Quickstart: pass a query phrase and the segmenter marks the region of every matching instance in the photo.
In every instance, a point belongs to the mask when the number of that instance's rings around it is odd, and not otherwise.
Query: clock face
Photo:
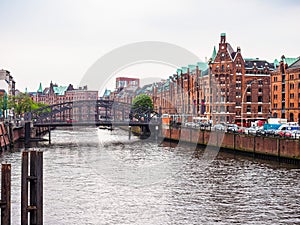
[[[224,49],[224,46],[221,46],[221,49]]]
[[[221,53],[221,56],[224,57],[225,57],[225,53]]]

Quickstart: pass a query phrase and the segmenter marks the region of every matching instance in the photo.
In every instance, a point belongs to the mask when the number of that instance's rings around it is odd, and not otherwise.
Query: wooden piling
[[[25,125],[25,139],[24,137],[25,141],[25,147],[28,147],[30,140],[30,134],[31,130],[30,126],[30,122],[26,122]]]
[[[27,209],[28,205],[28,151],[23,151],[22,154],[22,168],[21,175],[22,173],[21,182],[21,224],[24,225],[28,225],[28,213]]]
[[[48,139],[49,137],[49,144],[51,144],[51,127],[49,125],[48,129],[49,135]]]
[[[43,152],[35,151],[30,151],[28,155],[28,151],[23,151],[22,156],[22,170],[21,205],[21,225],[28,225],[28,212],[29,216],[30,225],[43,225]],[[27,190],[30,185],[30,192]],[[28,175],[28,168],[29,170],[30,175]],[[28,193],[29,195],[29,201],[28,198]],[[30,205],[27,203],[30,202]]]
[[[1,225],[10,225],[11,223],[11,164],[2,164],[1,184],[1,205],[0,203],[1,209]]]

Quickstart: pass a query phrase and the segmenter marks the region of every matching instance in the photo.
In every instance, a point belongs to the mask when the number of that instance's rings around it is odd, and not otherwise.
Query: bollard
[[[1,225],[10,225],[11,223],[11,164],[2,164],[1,184],[1,201],[0,205],[1,209]]]

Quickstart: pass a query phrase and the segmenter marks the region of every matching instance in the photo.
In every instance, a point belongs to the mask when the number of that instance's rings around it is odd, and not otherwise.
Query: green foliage
[[[6,92],[3,96],[0,96],[0,116],[4,115],[4,112],[7,108],[8,100]]]
[[[151,108],[149,109],[153,110],[153,104],[152,100],[148,95],[144,94],[141,94],[137,96],[133,99],[132,105],[133,103],[132,108],[134,109],[141,108],[141,107],[146,109],[147,108]]]
[[[18,115],[37,109],[41,107],[46,106],[46,104],[34,102],[30,96],[28,94],[24,93],[21,93],[15,96],[9,96],[8,99],[3,96],[0,97],[0,106],[1,110],[11,109],[13,108],[16,115]]]

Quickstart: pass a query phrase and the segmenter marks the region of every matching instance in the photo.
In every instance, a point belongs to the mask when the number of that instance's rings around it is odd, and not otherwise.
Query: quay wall
[[[25,131],[24,126],[20,126],[16,127],[11,124],[9,124],[1,122],[0,125],[0,150],[5,149],[9,148],[7,147],[12,147],[14,143],[20,140],[23,140],[24,142],[25,136]],[[43,127],[33,128],[33,126],[30,130],[30,138],[34,139],[34,138],[45,135],[47,132],[48,134],[48,129],[47,127]]]
[[[272,137],[260,136],[248,135],[244,134],[226,133],[218,131],[214,131],[204,130],[192,128],[184,128],[184,127],[177,129],[175,128],[171,129],[163,127],[161,135],[166,139],[200,144],[201,145],[205,145],[218,146],[221,148],[254,155],[267,156],[274,159],[292,159],[300,162],[300,141],[297,139],[292,139]]]

